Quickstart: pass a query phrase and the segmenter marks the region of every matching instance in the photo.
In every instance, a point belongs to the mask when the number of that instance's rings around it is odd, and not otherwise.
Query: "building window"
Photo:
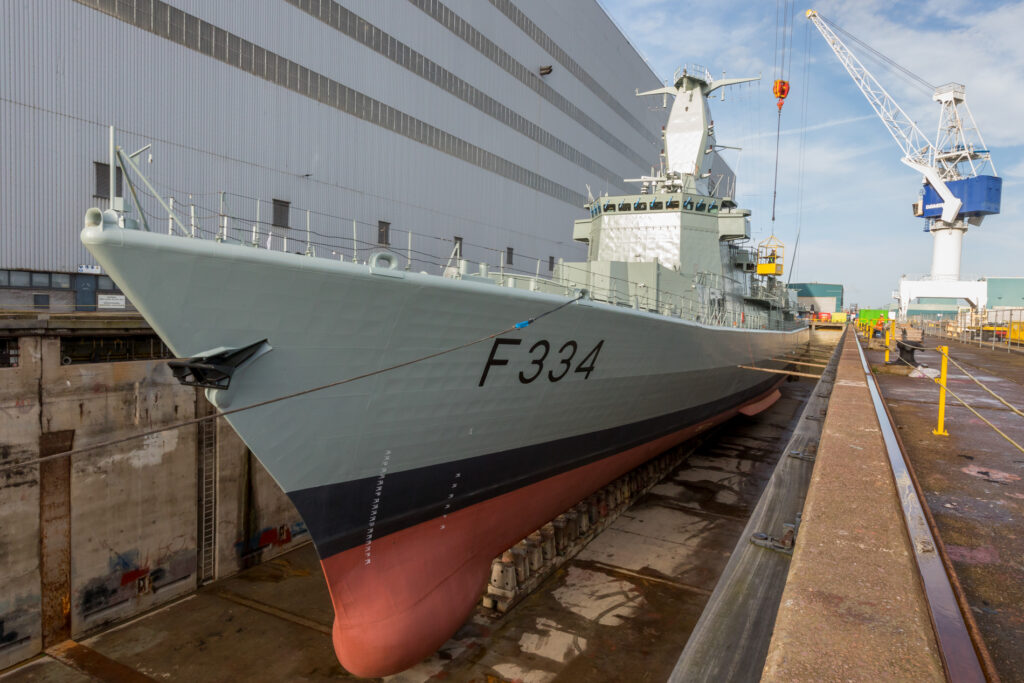
[[[50,282],[49,273],[35,272],[31,272],[31,286],[34,288],[49,288]]]
[[[512,247],[507,247],[506,252],[506,265],[512,265],[513,263],[514,251]]]
[[[9,278],[11,287],[31,287],[31,274],[26,271],[10,271]]]
[[[17,338],[9,338],[7,339],[0,339],[0,367],[18,367],[19,353],[19,346]]]
[[[51,287],[57,289],[70,289],[70,275],[65,273],[51,273]]]
[[[390,229],[390,223],[385,221],[378,221],[378,244],[381,246],[390,246],[390,237],[389,233]]]
[[[555,257],[553,256],[549,256],[548,261],[548,268],[549,272],[553,272],[554,267],[555,263]]]
[[[289,218],[290,202],[284,200],[274,199],[272,201],[273,206],[272,225],[276,227],[285,228],[289,228]]]
[[[94,162],[95,180],[95,191],[94,196],[98,198],[110,198],[109,178],[109,163]],[[123,196],[122,189],[123,185],[122,180],[122,172],[120,168],[116,168],[116,196]]]
[[[459,236],[454,236],[454,252],[456,258],[463,258],[463,238]]]
[[[9,270],[0,270],[0,286],[4,287],[9,286]]]
[[[48,310],[50,306],[50,294],[33,294],[33,308],[37,310]]]
[[[110,277],[105,275],[99,275],[97,282],[97,290],[103,290],[112,291],[117,289],[116,286]]]

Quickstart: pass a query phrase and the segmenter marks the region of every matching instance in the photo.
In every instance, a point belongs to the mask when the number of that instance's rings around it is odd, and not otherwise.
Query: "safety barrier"
[[[1004,348],[1008,351],[1015,350],[1024,350],[1024,307],[985,309],[978,311],[967,308],[960,309],[955,316],[948,319],[936,320],[924,319],[918,316],[912,317],[907,320],[916,327],[923,330],[930,336],[989,347],[993,349]]]
[[[938,352],[942,358],[939,376],[932,379],[940,388],[937,425],[932,434],[939,436],[950,436],[945,427],[945,417],[946,393],[950,395],[977,417],[1018,450],[1024,453],[1024,447],[1001,430],[969,404],[964,399],[949,388],[948,383],[948,363],[952,363],[966,376],[1018,416],[1024,417],[1024,412],[1011,404],[988,387],[978,378],[972,374],[950,355],[948,346],[944,345],[930,349]],[[899,360],[911,367],[910,363],[901,358]]]

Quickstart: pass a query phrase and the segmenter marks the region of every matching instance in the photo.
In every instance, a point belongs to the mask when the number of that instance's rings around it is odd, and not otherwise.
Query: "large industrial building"
[[[195,231],[196,239],[229,239],[326,258],[365,259],[377,249],[392,249],[403,266],[440,274],[458,252],[473,263],[545,275],[561,259],[585,257],[570,236],[589,193],[631,191],[621,178],[643,175],[656,163],[664,114],[633,95],[660,83],[595,0],[344,0],[212,2],[205,0],[9,0],[1,4],[0,154],[6,170],[0,205],[0,449],[0,669],[195,590],[200,585],[308,540],[302,519],[227,424],[206,422],[109,447],[110,440],[180,423],[212,412],[201,391],[177,384],[167,366],[165,348],[140,319],[110,314],[132,308],[78,242],[84,214],[91,205],[106,208],[119,197],[150,230]],[[131,155],[150,184],[109,173],[110,126],[117,145]],[[70,458],[59,453],[92,448]]]
[[[788,287],[796,291],[798,304],[802,310],[818,313],[830,313],[841,312],[844,306],[843,299],[844,287],[840,284],[814,283],[792,283]]]
[[[1002,319],[1002,310],[1024,308],[1024,278],[1018,277],[984,277],[986,296],[985,308],[998,319]],[[907,313],[908,318],[926,320],[948,320],[956,317],[959,310],[969,305],[966,300],[947,298],[921,298],[910,303]]]
[[[633,94],[661,84],[595,0],[394,1],[254,0],[245,4],[196,0],[14,0],[2,6],[5,76],[0,83],[0,146],[8,172],[0,196],[4,235],[0,243],[0,305],[38,310],[118,310],[127,304],[80,244],[77,236],[86,208],[110,205],[109,126],[126,154],[153,144],[135,159],[160,195],[173,205],[184,229],[204,239],[216,236],[324,257],[364,259],[373,248],[386,247],[412,260],[411,269],[440,272],[456,247],[471,261],[528,272],[550,272],[559,258],[580,259],[583,249],[571,241],[571,227],[589,193],[637,191],[621,179],[641,175],[657,164],[664,115]],[[169,229],[169,213],[136,178],[135,197],[118,172],[113,193],[154,230]]]

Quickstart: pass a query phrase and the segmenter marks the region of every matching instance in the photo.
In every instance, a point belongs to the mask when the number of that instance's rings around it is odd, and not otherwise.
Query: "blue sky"
[[[792,280],[844,283],[847,302],[867,307],[887,306],[902,274],[917,277],[930,271],[932,240],[910,209],[920,190],[920,176],[899,162],[901,151],[818,32],[803,15],[811,7],[933,85],[954,81],[965,84],[969,105],[1003,183],[1002,211],[965,235],[961,277],[1024,276],[1024,123],[1024,2],[972,2],[964,0],[921,0],[912,2],[827,0],[795,7],[788,73],[792,90],[783,108],[775,234],[791,247],[802,232]],[[664,81],[670,79],[679,65],[699,63],[720,77],[762,75],[761,82],[726,89],[725,100],[710,102],[719,143],[744,147],[726,156],[737,173],[740,205],[751,209],[755,240],[769,236],[777,111],[771,89],[776,70],[776,2],[745,0],[600,0],[601,4]],[[927,93],[873,61],[861,60],[932,140],[940,109]]]

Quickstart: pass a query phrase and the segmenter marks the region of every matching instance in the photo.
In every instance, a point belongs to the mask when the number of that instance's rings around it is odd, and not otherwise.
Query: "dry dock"
[[[686,444],[687,458],[655,487],[638,499],[605,531],[503,617],[483,608],[432,658],[391,680],[416,682],[436,677],[454,681],[575,681],[666,680],[730,557],[815,384],[807,379],[783,384],[783,399],[754,418],[739,417],[699,443]],[[230,681],[241,680],[323,680],[346,676],[335,659],[330,640],[331,607],[313,549],[308,545],[227,579],[212,583],[180,601],[95,636],[82,638],[71,652],[55,651],[8,674],[4,681],[87,680],[85,672],[114,680],[137,680],[139,674],[156,680]]]
[[[1024,355],[927,338],[918,359],[933,369],[940,365],[936,345],[949,343],[950,369],[947,386],[978,414],[950,396],[946,411],[947,436],[935,436],[939,389],[932,379],[910,377],[897,366],[885,366],[880,351],[861,352],[851,327],[828,385],[807,378],[783,384],[783,399],[759,417],[735,419],[698,443],[684,445],[685,459],[659,483],[631,503],[610,526],[505,615],[481,608],[435,656],[390,680],[525,681],[806,680],[1024,680],[1024,533],[1024,454],[984,421],[1024,445]],[[111,629],[70,641],[3,676],[3,681],[150,680],[322,680],[348,677],[335,660],[329,637],[331,609],[313,549],[307,544]],[[750,542],[751,524],[780,537],[778,525],[794,503],[803,510],[791,556]],[[810,483],[805,504],[799,490],[770,506],[773,478],[805,468]],[[734,593],[743,599],[715,599],[728,583],[758,587]],[[949,615],[962,623],[961,639],[949,639]],[[935,597],[935,580],[948,590],[947,603]],[[683,667],[684,648],[699,655]],[[918,509],[906,507],[919,490]],[[884,403],[872,404],[872,385]],[[908,467],[900,470],[893,448]],[[804,431],[817,422],[820,435]]]

